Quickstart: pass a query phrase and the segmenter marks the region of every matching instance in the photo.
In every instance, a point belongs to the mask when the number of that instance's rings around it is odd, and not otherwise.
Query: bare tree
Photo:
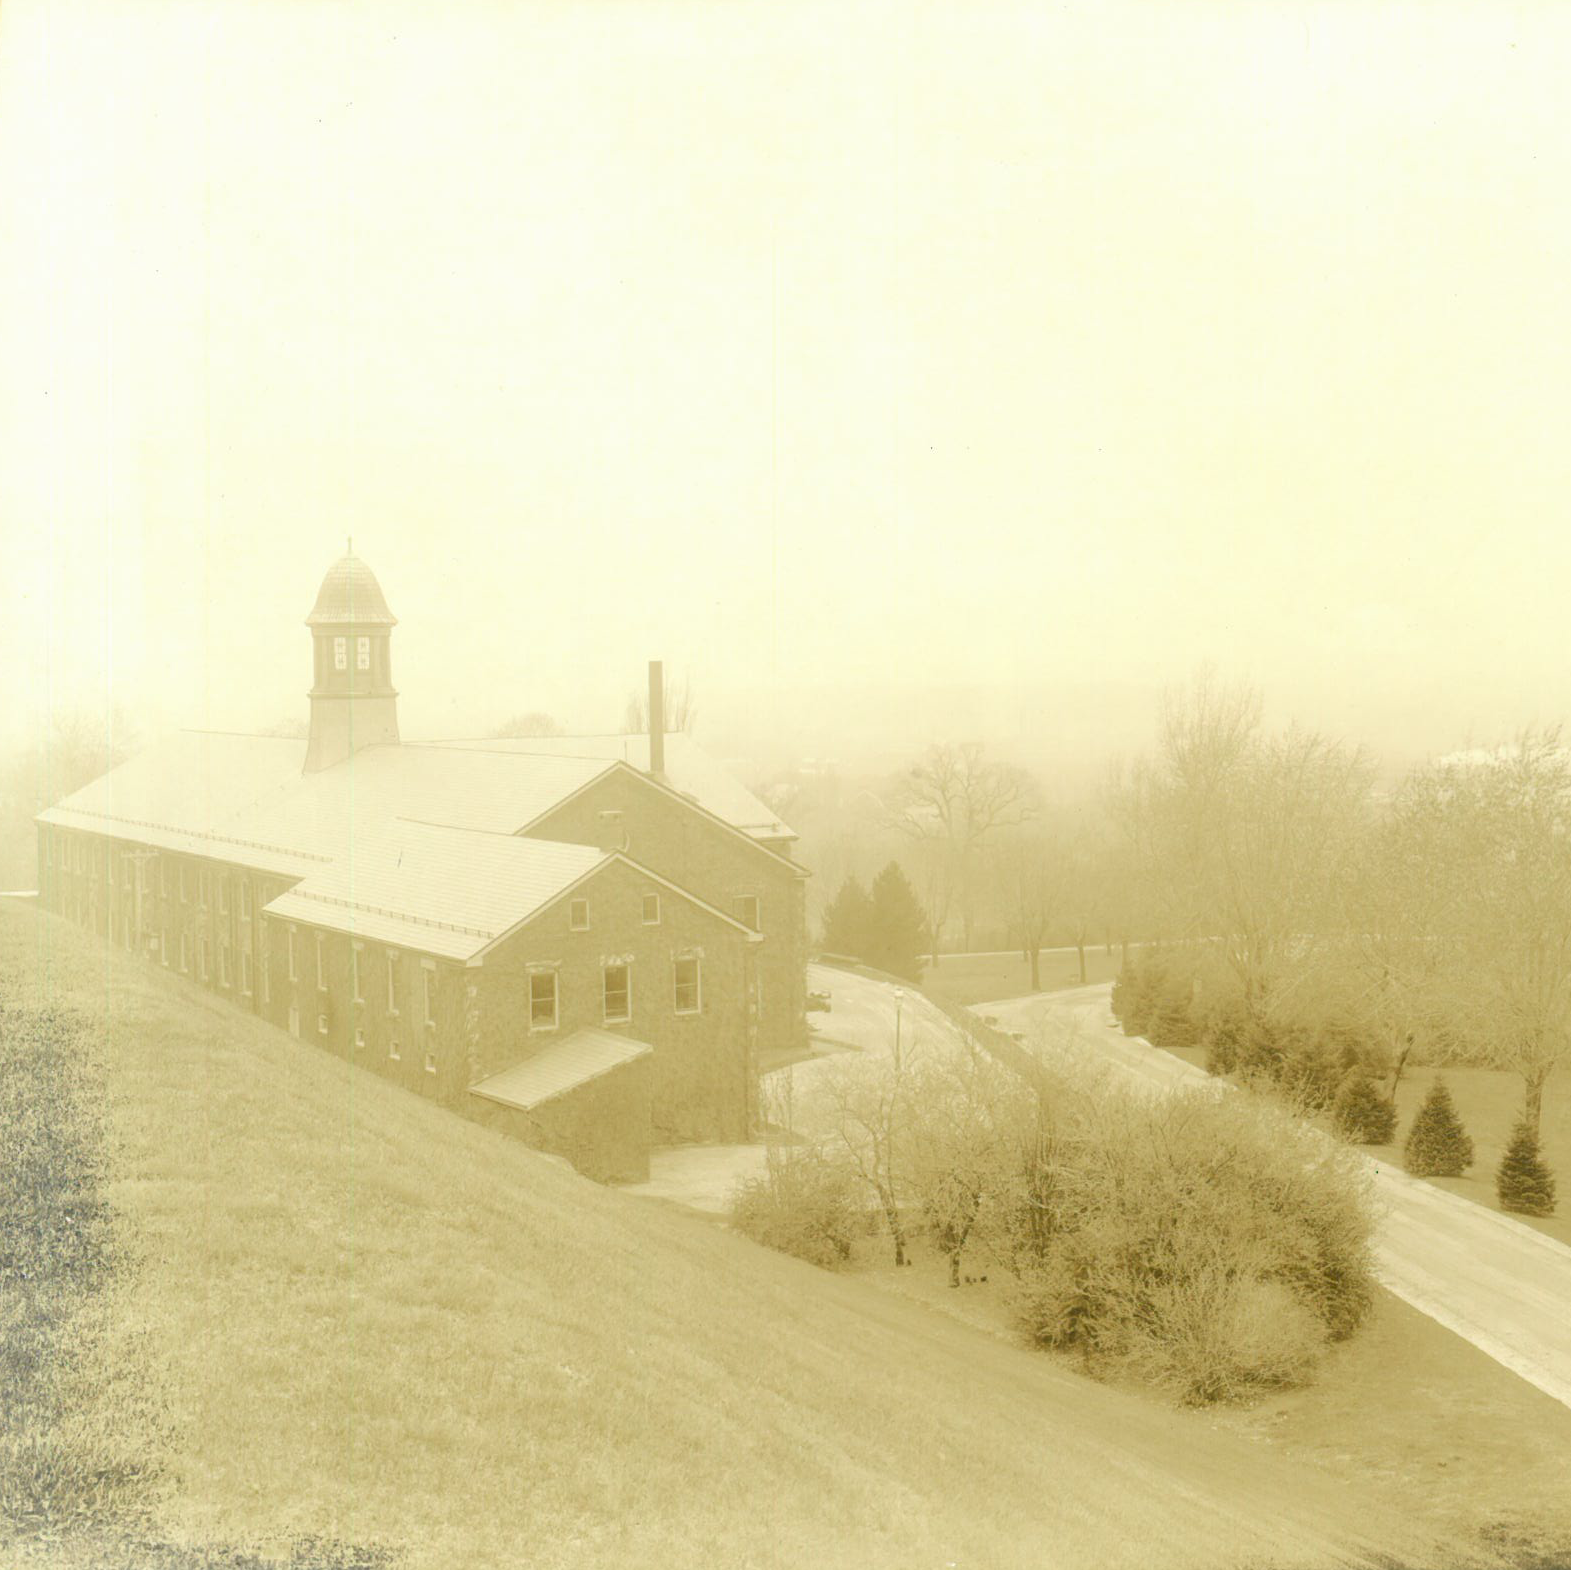
[[[839,1146],[861,1181],[876,1197],[894,1245],[895,1265],[907,1263],[907,1236],[902,1208],[909,1190],[908,1156],[910,1152],[917,1052],[910,1050],[891,1057],[847,1054],[823,1065],[816,1076],[809,1126],[823,1126],[831,1142]]]
[[[689,676],[684,673],[679,682],[663,672],[663,705],[665,726],[668,731],[692,732],[697,717],[697,704]],[[623,732],[630,735],[645,733],[649,725],[648,696],[646,692],[634,692],[628,696],[623,723]]]
[[[1115,802],[1116,817],[1163,924],[1173,935],[1217,948],[1237,978],[1249,1014],[1263,1016],[1291,971],[1301,971],[1315,945],[1341,936],[1342,889],[1351,870],[1368,808],[1372,772],[1366,758],[1316,734],[1294,730],[1274,738],[1259,734],[1259,697],[1247,688],[1223,689],[1206,677],[1167,701],[1157,755],[1131,770]]]
[[[1452,1024],[1448,1046],[1454,1054],[1512,1071],[1524,1080],[1524,1117],[1537,1131],[1547,1077],[1571,1050],[1571,763],[1557,730],[1529,732],[1499,753],[1430,765],[1408,777],[1394,805],[1393,820],[1409,855],[1424,870],[1435,894],[1425,913],[1428,929],[1409,945],[1424,956],[1407,970],[1407,985],[1432,985]]]
[[[950,899],[959,906],[966,949],[971,945],[974,924],[978,862],[985,845],[1001,831],[1030,821],[1037,812],[1037,793],[1030,775],[1015,766],[986,759],[981,743],[936,745],[902,777],[891,797],[889,819],[894,828],[932,851],[934,873],[942,872],[947,892],[945,916]]]

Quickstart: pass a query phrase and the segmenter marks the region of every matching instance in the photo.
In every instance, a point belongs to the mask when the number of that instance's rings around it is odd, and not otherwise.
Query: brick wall
[[[578,796],[549,813],[529,831],[535,837],[600,845],[607,826],[601,812],[620,812],[619,827],[627,834],[627,855],[731,915],[738,895],[757,895],[762,942],[757,957],[761,998],[759,1045],[764,1052],[801,1053],[807,1041],[805,972],[807,948],[804,876],[797,868],[694,809],[634,771],[617,769],[596,780]]]
[[[750,1009],[752,942],[733,926],[620,863],[611,863],[567,897],[554,903],[486,958],[477,975],[474,1078],[483,1080],[586,1025],[631,1036],[654,1047],[650,1071],[651,1118],[657,1140],[739,1141],[749,1137],[756,1091]],[[558,1021],[554,1029],[530,1026],[529,975],[532,968],[550,968],[557,976]],[[630,1020],[607,1022],[604,1005],[604,965],[614,961],[630,965]],[[676,1012],[675,961],[681,955],[699,959],[700,1007],[697,1013]],[[573,931],[570,907],[573,898],[587,898],[589,928]],[[655,926],[643,922],[644,895],[660,895],[660,920]]]

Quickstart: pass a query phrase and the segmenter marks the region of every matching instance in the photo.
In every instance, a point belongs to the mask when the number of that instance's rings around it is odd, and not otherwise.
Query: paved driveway
[[[1386,1287],[1567,1406],[1571,1406],[1571,1249],[1516,1221],[1426,1183],[1388,1165],[1370,1160],[1383,1213],[1376,1242],[1378,1272]],[[1033,1051],[1089,1051],[1152,1086],[1173,1088],[1217,1087],[1218,1082],[1202,1070],[1137,1038],[1124,1037],[1110,1013],[1108,984],[976,1006],[977,1012],[996,1019],[1002,1028],[1022,1032]]]

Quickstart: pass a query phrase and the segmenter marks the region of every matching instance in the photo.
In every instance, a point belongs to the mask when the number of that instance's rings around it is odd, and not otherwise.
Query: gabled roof
[[[270,915],[418,950],[458,961],[467,961],[612,858],[594,847],[397,820],[353,836],[346,855],[318,869],[264,907]]]
[[[665,783],[716,816],[756,839],[796,838],[795,832],[728,770],[683,733],[675,732],[665,735]],[[448,741],[434,744],[451,748],[505,752],[537,756],[623,762],[646,774],[649,768],[649,736],[641,733]]]
[[[125,838],[171,850],[228,860],[287,875],[305,875],[326,860],[326,851],[259,821],[259,805],[299,784],[306,745],[304,740],[190,731],[177,734],[146,750],[39,814],[40,823]]]
[[[471,1087],[471,1093],[520,1110],[529,1110],[649,1054],[653,1049],[648,1043],[595,1028],[584,1028],[550,1045],[520,1063]]]

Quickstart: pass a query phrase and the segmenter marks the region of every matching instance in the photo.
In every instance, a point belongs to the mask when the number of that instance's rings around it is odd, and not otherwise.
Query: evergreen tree
[[[1380,1096],[1366,1068],[1360,1063],[1355,1063],[1343,1080],[1333,1105],[1332,1116],[1336,1132],[1349,1143],[1378,1145],[1387,1143],[1393,1138],[1396,1124],[1395,1107]]]
[[[1537,1134],[1527,1119],[1518,1121],[1497,1173],[1496,1184],[1502,1210],[1533,1216],[1549,1216],[1555,1210],[1555,1180],[1542,1158]]]
[[[846,879],[824,913],[823,946],[827,952],[863,959],[867,958],[871,937],[872,904],[867,891],[856,877],[852,876]]]
[[[1473,1144],[1463,1127],[1444,1079],[1437,1077],[1423,1103],[1408,1134],[1404,1149],[1404,1164],[1408,1172],[1417,1176],[1460,1176],[1474,1160]]]
[[[875,879],[871,891],[868,946],[863,956],[869,964],[915,983],[920,981],[922,973],[921,957],[925,946],[925,922],[919,900],[898,864],[892,860]]]

